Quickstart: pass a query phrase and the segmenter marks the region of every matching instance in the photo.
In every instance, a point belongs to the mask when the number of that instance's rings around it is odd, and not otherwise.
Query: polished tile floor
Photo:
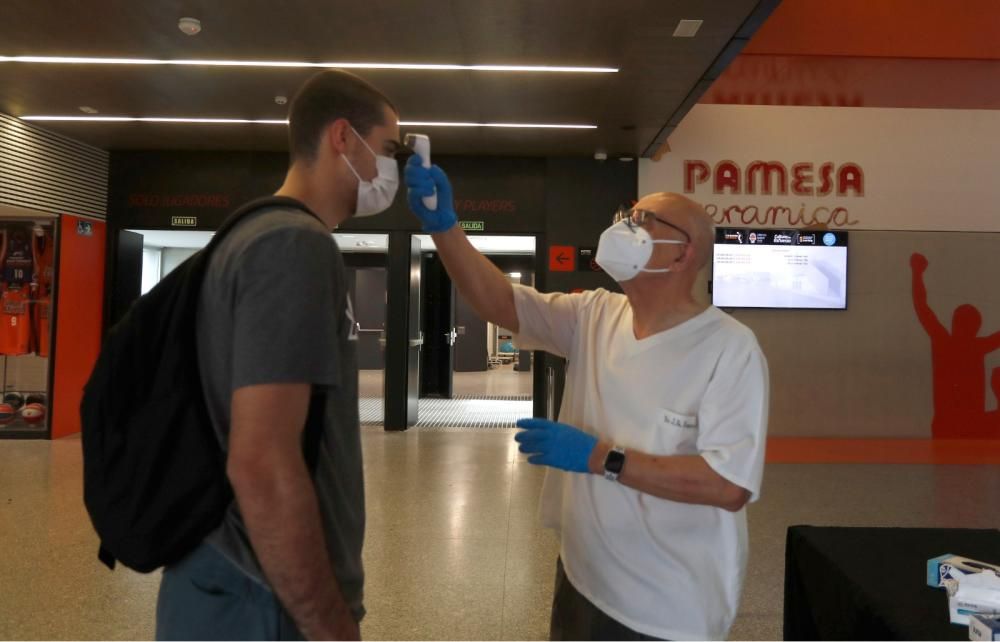
[[[512,431],[437,430],[391,433],[365,428],[364,441],[369,519],[366,546],[368,616],[361,629],[366,639],[543,639],[546,635],[557,542],[534,522],[542,471],[526,463],[513,447]],[[95,559],[96,543],[81,502],[80,440],[71,438],[57,441],[0,441],[0,639],[144,639],[152,636],[157,575],[142,576],[121,569],[111,574]],[[751,561],[741,612],[730,637],[737,639],[781,639],[783,552],[785,529],[792,524],[1000,527],[1000,466],[847,465],[778,465],[768,466],[762,500],[750,507]]]
[[[498,368],[482,372],[456,372],[453,376],[453,391],[456,396],[473,396],[477,395],[498,396],[532,395],[532,372],[515,372],[511,363]],[[359,374],[359,396],[364,397],[383,397],[383,370],[362,370]]]

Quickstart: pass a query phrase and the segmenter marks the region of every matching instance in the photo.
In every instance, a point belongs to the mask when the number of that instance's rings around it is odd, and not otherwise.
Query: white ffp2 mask
[[[390,157],[377,155],[352,126],[352,131],[375,158],[376,163],[377,175],[372,181],[363,181],[347,157],[343,156],[345,161],[358,180],[357,205],[354,216],[361,217],[369,216],[383,212],[390,207],[395,197],[399,183],[399,177],[398,166],[395,159]]]
[[[630,227],[626,221],[620,221],[607,228],[601,235],[595,260],[615,281],[620,282],[631,280],[641,272],[651,272],[658,273],[669,272],[671,268],[651,269],[644,268],[652,256],[654,244],[686,244],[686,241],[664,239],[660,240],[652,239],[648,231],[640,227]]]

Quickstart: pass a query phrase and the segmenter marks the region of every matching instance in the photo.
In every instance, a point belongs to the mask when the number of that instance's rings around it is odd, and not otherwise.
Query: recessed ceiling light
[[[92,107],[88,106],[81,106],[80,105],[79,110],[84,113],[93,115],[99,113],[98,110]]]
[[[619,161],[624,162],[631,162],[635,160],[635,156],[626,155],[624,156],[619,157]]]
[[[19,117],[21,120],[43,122],[94,122],[113,123],[136,122],[189,124],[249,124],[288,125],[288,120],[268,119],[204,118],[156,117],[96,116],[63,116],[27,115]],[[556,129],[596,129],[598,125],[572,124],[525,123],[493,123],[426,121],[401,121],[397,124],[403,127],[446,127]]]
[[[316,68],[392,70],[449,71],[515,72],[536,73],[618,73],[618,68],[600,67],[549,66],[515,65],[470,65],[448,64],[350,62],[258,61],[236,60],[182,60],[48,56],[0,56],[0,62],[12,62],[46,64],[77,64],[153,66],[158,65],[181,66]]]
[[[522,277],[522,273],[518,272],[513,272],[508,275],[512,278],[518,278],[518,279]]]
[[[703,23],[703,20],[697,20],[683,19],[678,22],[672,37],[693,37],[696,35]]]
[[[200,33],[202,29],[201,21],[196,18],[190,17],[181,17],[178,22],[178,28],[185,34],[189,36],[194,36]]]

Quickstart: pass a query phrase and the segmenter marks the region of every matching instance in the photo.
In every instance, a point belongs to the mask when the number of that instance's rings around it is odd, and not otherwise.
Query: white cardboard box
[[[970,615],[969,630],[969,640],[976,641],[996,642],[1000,640],[1000,616],[990,616],[979,614]]]

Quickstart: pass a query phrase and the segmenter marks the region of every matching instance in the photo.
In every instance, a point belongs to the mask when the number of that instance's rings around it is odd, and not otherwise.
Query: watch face
[[[611,473],[620,474],[623,468],[625,459],[624,453],[618,450],[609,451],[605,461],[605,470]]]

